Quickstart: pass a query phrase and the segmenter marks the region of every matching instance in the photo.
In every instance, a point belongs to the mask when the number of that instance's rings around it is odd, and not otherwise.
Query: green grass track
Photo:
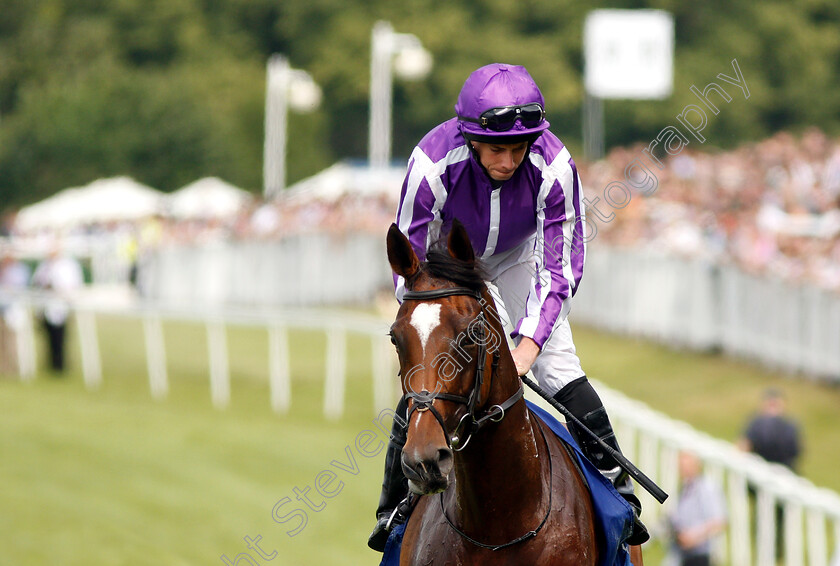
[[[379,556],[363,544],[371,526],[381,478],[382,453],[369,457],[355,444],[359,434],[368,429],[369,453],[386,437],[373,426],[369,349],[366,338],[350,334],[348,348],[348,378],[345,417],[336,423],[322,417],[324,358],[324,336],[317,332],[291,332],[292,372],[292,409],[282,416],[270,410],[267,376],[267,337],[260,329],[234,328],[228,332],[232,381],[231,406],[221,411],[211,405],[204,327],[190,324],[166,324],[165,330],[171,394],[158,402],[149,393],[140,322],[99,316],[98,325],[104,384],[94,392],[83,387],[75,332],[71,332],[69,373],[59,378],[42,370],[31,384],[0,377],[0,565],[211,565],[247,552],[253,563],[289,566],[378,564]],[[721,357],[673,352],[660,347],[577,328],[575,341],[589,375],[662,411],[721,438],[734,439],[765,386],[780,385],[789,393],[791,410],[802,424],[808,445],[802,471],[816,483],[840,490],[840,481],[831,466],[840,460],[840,426],[837,421],[840,391],[804,381],[792,381]],[[273,508],[285,498],[290,498],[277,514],[285,523],[274,521]],[[258,539],[259,550],[249,549],[244,537]],[[298,507],[306,511],[306,526],[299,519]],[[320,510],[308,509],[295,492]]]

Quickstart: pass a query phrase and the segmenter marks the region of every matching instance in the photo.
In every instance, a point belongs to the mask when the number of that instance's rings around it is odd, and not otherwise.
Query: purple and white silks
[[[583,192],[575,164],[562,142],[549,131],[545,131],[533,144],[528,155],[512,177],[496,189],[471,153],[459,128],[457,119],[453,118],[433,129],[420,142],[411,155],[402,189],[396,222],[422,260],[430,244],[447,234],[455,217],[465,226],[477,255],[485,260],[533,240],[532,262],[534,277],[526,301],[525,315],[516,325],[514,334],[531,338],[541,347],[549,337],[556,322],[568,316],[571,299],[582,277],[585,254]],[[395,275],[396,296],[400,300],[404,291],[404,281]]]

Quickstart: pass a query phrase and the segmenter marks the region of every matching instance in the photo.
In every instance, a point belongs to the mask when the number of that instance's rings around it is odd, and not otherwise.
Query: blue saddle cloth
[[[559,437],[573,448],[586,480],[589,485],[595,511],[595,525],[598,532],[599,556],[598,566],[631,566],[629,552],[625,542],[632,529],[633,511],[631,507],[615,489],[610,481],[606,479],[582,453],[566,428],[548,412],[526,400],[529,409],[537,416]],[[399,566],[400,550],[406,524],[397,526],[391,531],[380,566]]]
[[[383,557],[380,566],[399,566],[401,546],[407,522],[393,528],[390,533],[384,551]]]

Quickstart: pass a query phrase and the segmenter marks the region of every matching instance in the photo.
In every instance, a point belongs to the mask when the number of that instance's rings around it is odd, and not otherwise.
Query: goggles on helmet
[[[511,130],[518,119],[525,128],[533,128],[539,126],[545,119],[545,112],[541,104],[535,102],[527,104],[492,108],[482,113],[477,119],[468,117],[458,116],[459,120],[471,122],[479,124],[483,129],[498,132],[502,132]]]

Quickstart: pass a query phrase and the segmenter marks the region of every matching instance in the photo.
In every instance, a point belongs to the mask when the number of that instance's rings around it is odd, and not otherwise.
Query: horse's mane
[[[458,285],[476,291],[484,289],[487,276],[483,263],[478,259],[468,262],[452,257],[446,248],[441,246],[432,246],[427,253],[426,260],[421,266],[421,270],[436,278],[450,281]]]

